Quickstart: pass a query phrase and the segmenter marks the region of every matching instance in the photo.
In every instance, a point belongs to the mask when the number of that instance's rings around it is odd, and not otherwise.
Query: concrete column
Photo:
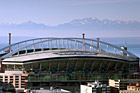
[[[4,71],[3,70],[2,62],[2,58],[0,58],[0,72]]]
[[[5,75],[3,75],[3,82],[5,82]]]
[[[13,85],[15,89],[15,82],[16,78],[15,80],[15,75],[13,75]]]
[[[21,76],[19,76],[19,88],[21,88]]]

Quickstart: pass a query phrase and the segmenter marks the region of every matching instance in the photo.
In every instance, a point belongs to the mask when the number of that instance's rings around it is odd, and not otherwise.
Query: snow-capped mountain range
[[[27,30],[30,29],[28,30],[35,29],[45,29],[43,30],[48,29],[71,29],[75,30],[73,29],[86,30],[140,30],[140,22],[136,21],[128,21],[112,20],[106,19],[100,20],[94,17],[89,18],[77,19],[67,23],[62,24],[55,26],[49,26],[44,24],[40,24],[30,21],[25,22],[21,24],[7,24],[9,23],[4,24],[0,24],[0,30],[3,29],[19,29],[17,30],[21,29],[25,29]]]
[[[128,21],[112,20],[106,19],[100,20],[96,18],[85,18],[83,19],[78,19],[71,21],[71,22],[59,25],[57,26],[60,27],[64,27],[77,28],[81,30],[83,29],[84,30],[139,30],[140,32],[140,22],[134,21]]]
[[[51,33],[52,36],[52,34],[61,33],[65,33],[65,34],[69,33],[73,33],[73,35],[77,33],[90,33],[88,34],[94,33],[94,34],[96,33],[97,35],[104,34],[104,35],[108,33],[109,34],[115,32],[115,33],[114,34],[121,33],[128,33],[130,37],[131,36],[140,36],[140,35],[135,35],[134,33],[138,33],[140,34],[140,22],[136,21],[129,21],[113,20],[105,19],[101,20],[97,18],[93,17],[90,18],[76,19],[66,23],[57,25],[58,26],[51,26],[43,24],[39,24],[31,21],[29,21],[19,24],[14,24],[8,23],[4,24],[0,24],[0,31],[9,31],[7,32],[14,31],[12,32],[18,35],[22,33],[26,34],[25,33],[25,31],[28,31],[28,35],[29,33],[31,34],[36,32],[39,33],[36,31],[40,31],[40,33],[45,34]],[[102,33],[105,31],[106,31],[106,33]]]

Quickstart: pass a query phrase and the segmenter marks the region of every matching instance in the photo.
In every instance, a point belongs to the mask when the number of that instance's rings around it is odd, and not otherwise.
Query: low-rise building
[[[0,73],[0,82],[2,82],[3,89],[4,88],[8,89],[9,87],[9,89],[14,88],[12,89],[16,88],[18,89],[22,88],[20,89],[24,88],[23,89],[27,88],[27,82],[28,82],[27,78],[28,74],[23,73],[23,71],[5,71],[5,73]]]
[[[133,83],[140,83],[140,80],[138,79],[117,79],[115,80],[109,79],[109,86],[112,87],[118,88],[118,90],[126,90],[128,85],[129,85]]]
[[[115,92],[113,88],[106,85],[107,84],[104,84],[100,83],[102,82],[97,81],[93,82],[87,83],[87,85],[81,85],[80,88],[80,93],[118,93],[116,92]]]
[[[140,84],[138,83],[133,83],[127,86],[127,90],[120,90],[120,93],[140,93]]]

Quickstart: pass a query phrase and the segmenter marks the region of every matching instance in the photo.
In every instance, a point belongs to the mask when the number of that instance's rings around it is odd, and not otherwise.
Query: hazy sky
[[[84,18],[89,17],[96,17],[100,19],[109,18],[107,19],[118,20],[135,20],[140,21],[140,0],[0,0],[0,23],[20,23],[28,21],[33,21],[39,23],[43,23],[47,25],[55,25],[71,21],[71,20],[76,19]]]

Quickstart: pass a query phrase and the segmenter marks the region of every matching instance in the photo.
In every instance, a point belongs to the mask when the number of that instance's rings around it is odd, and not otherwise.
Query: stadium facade
[[[126,47],[118,47],[116,46],[99,40],[99,38],[96,40],[84,38],[84,34],[82,38],[39,38],[22,41],[14,44],[8,44],[10,45],[0,49],[0,65],[1,69],[0,77],[1,85],[5,88],[19,88],[17,89],[26,88],[24,89],[31,88],[36,89],[41,88],[45,88],[51,86],[59,87],[64,86],[62,87],[71,86],[75,86],[82,83],[87,82],[98,80],[102,81],[106,81],[109,79],[128,79],[132,76],[128,73],[133,73],[139,71],[139,58],[133,54],[129,52],[128,52]]]

